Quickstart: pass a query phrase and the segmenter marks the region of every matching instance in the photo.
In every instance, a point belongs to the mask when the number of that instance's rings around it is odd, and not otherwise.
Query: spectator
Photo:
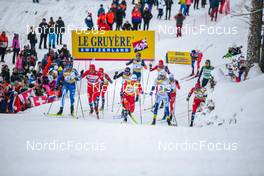
[[[60,45],[58,44],[62,45],[62,36],[64,32],[65,34],[65,26],[64,22],[60,16],[56,22],[56,27],[57,41],[57,45]]]
[[[168,20],[166,19],[170,20],[171,13],[171,9],[173,2],[172,0],[165,0],[166,9],[166,13],[165,20]]]
[[[123,18],[125,17],[125,14],[123,10],[120,5],[118,5],[116,13],[116,30],[120,30],[122,26],[123,22]]]
[[[108,26],[109,24],[110,30],[113,30],[113,25],[115,21],[115,15],[112,9],[109,9],[109,10],[106,15],[106,19]]]
[[[186,15],[187,17],[187,11],[186,0],[179,0],[180,8],[180,9],[185,17]]]
[[[48,33],[49,43],[49,49],[52,47],[54,50],[55,48],[56,35],[55,32],[55,23],[52,16],[51,18],[50,16],[50,20],[48,25],[49,29],[49,35]]]
[[[161,19],[164,13],[163,8],[164,10],[164,6],[166,6],[165,3],[165,1],[163,0],[158,0],[157,9],[158,7],[158,13],[157,18],[160,19]]]
[[[89,11],[88,13],[88,15],[85,19],[85,21],[87,28],[87,30],[93,30],[94,29],[94,25],[92,17],[92,15]]]
[[[20,34],[14,34],[13,41],[12,42],[13,56],[12,63],[15,64],[15,60],[18,55],[20,51],[19,35]]]
[[[217,20],[218,12],[219,4],[219,0],[210,0],[210,2],[211,14],[210,12],[211,21],[215,20],[216,22]]]
[[[39,0],[33,0],[33,3],[39,3]]]
[[[5,31],[3,31],[0,36],[0,50],[1,62],[5,62],[4,58],[6,53],[6,50],[8,46],[8,39],[6,35]]]
[[[139,24],[140,24],[142,19],[141,14],[138,8],[136,6],[132,12],[132,18],[133,30],[138,30],[139,28]]]
[[[105,14],[105,9],[103,8],[103,4],[100,4],[100,7],[98,11],[97,16],[99,17],[102,13]]]
[[[199,9],[199,0],[194,0],[194,10]]]
[[[42,21],[39,25],[39,28],[38,29],[40,34],[40,38],[39,49],[41,49],[42,43],[43,41],[44,43],[44,49],[47,49],[47,41],[48,29],[48,25],[45,18],[44,17]]]
[[[29,43],[30,43],[30,47],[31,49],[35,48],[35,46],[37,42],[37,38],[34,30],[32,26],[30,28],[30,32],[27,37],[28,37]]]
[[[122,28],[122,30],[128,31],[132,30],[132,25],[128,22],[130,21],[126,20]]]
[[[192,4],[192,0],[186,0],[186,15],[189,16],[189,12],[191,4]]]
[[[182,11],[178,11],[180,12],[174,17],[176,21],[177,32],[176,37],[181,37],[182,35],[182,30],[183,22],[185,19],[185,17],[182,13]]]
[[[150,21],[151,20],[153,16],[149,10],[148,7],[145,7],[145,8],[142,15],[144,23],[143,31],[144,30],[148,30],[149,29],[149,25]]]

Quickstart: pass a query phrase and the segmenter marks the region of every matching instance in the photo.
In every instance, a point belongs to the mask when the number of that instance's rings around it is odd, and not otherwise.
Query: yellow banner
[[[129,59],[134,58],[137,52],[141,53],[142,59],[149,60],[154,60],[155,56],[155,31],[72,31],[72,53],[74,58],[78,60],[89,60],[93,59],[98,60],[131,60]]]
[[[170,64],[183,64],[190,65],[191,63],[191,59],[190,52],[180,52],[172,51],[168,51],[166,57],[166,62]]]

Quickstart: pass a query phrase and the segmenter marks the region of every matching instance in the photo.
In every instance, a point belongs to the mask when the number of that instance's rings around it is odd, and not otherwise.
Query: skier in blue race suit
[[[58,85],[62,85],[62,95],[60,105],[60,109],[57,115],[61,115],[63,112],[63,110],[65,102],[66,95],[69,90],[70,94],[71,114],[72,116],[74,112],[74,98],[76,90],[76,81],[78,81],[80,79],[77,70],[73,68],[74,67],[70,64],[71,65],[67,65],[64,70],[60,73],[57,80],[56,87],[57,88],[60,86]]]

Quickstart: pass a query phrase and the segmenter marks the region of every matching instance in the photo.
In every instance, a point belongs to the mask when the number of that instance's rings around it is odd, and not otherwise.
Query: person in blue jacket
[[[57,115],[62,115],[65,102],[66,95],[69,90],[70,96],[70,102],[71,106],[70,107],[71,111],[71,115],[73,115],[74,111],[74,98],[76,90],[76,83],[80,78],[78,73],[76,69],[73,68],[72,64],[68,64],[63,71],[59,74],[56,85],[56,89],[58,89],[59,85],[62,85],[62,95],[60,105],[60,109]]]
[[[88,15],[85,19],[85,23],[87,27],[87,30],[92,30],[94,27],[94,25],[92,17],[92,13],[88,12]]]

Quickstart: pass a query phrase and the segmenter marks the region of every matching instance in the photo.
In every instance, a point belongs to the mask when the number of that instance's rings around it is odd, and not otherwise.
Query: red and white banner
[[[148,45],[147,40],[143,39],[144,40],[141,40],[134,42],[133,43],[134,52],[138,52],[144,50],[148,48]]]
[[[28,98],[33,97],[35,97],[35,94],[33,89],[31,89],[33,88],[29,89],[25,91],[18,95],[20,99],[20,100],[24,105],[25,103],[28,99]]]
[[[33,107],[42,105],[47,103],[48,101],[48,97],[44,95],[45,96],[36,96],[31,98],[32,104]]]

